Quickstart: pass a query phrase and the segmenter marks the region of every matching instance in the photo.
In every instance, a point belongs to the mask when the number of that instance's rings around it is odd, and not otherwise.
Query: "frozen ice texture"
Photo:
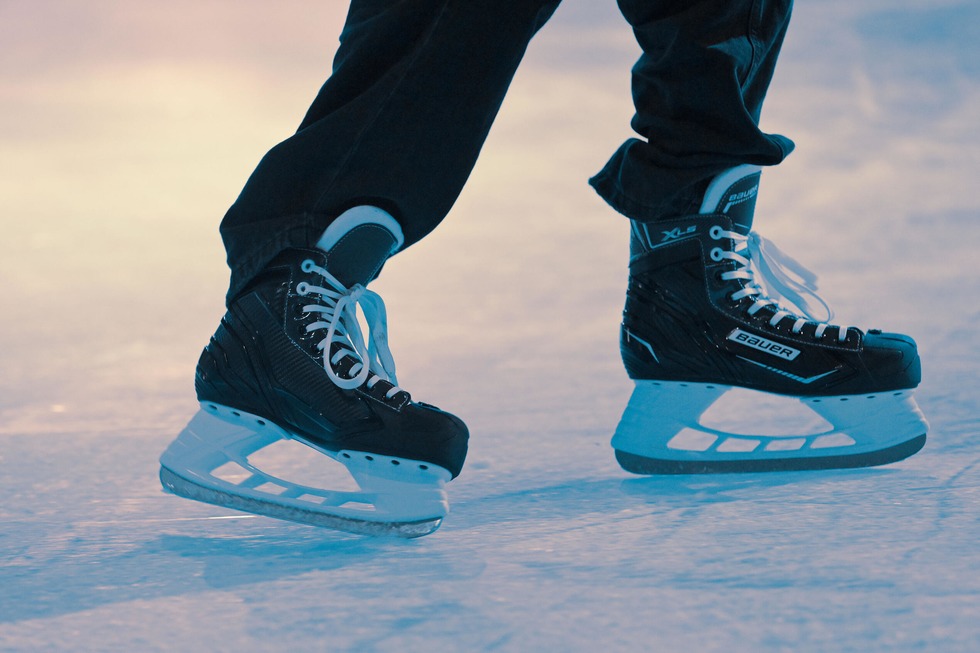
[[[385,296],[400,380],[415,396],[462,415],[473,432],[470,460],[450,489],[452,511],[437,534],[412,542],[357,537],[249,516],[165,496],[156,480],[157,456],[194,412],[192,366],[221,313],[226,276],[216,223],[265,149],[294,129],[327,68],[345,3],[125,3],[6,3],[0,10],[0,74],[0,220],[0,587],[0,651],[417,651],[421,650],[976,651],[980,642],[980,482],[978,225],[980,8],[973,1],[800,2],[764,117],[765,128],[795,137],[799,149],[782,167],[766,172],[755,227],[821,275],[821,291],[847,323],[908,332],[919,340],[926,376],[916,397],[933,425],[929,442],[919,455],[888,468],[818,473],[664,478],[632,478],[617,468],[608,442],[631,388],[618,360],[616,337],[626,274],[627,228],[583,183],[629,132],[629,67],[637,53],[613,3],[569,0],[532,46],[468,188],[440,231],[390,262],[374,289]],[[715,419],[778,431],[783,408],[773,405]],[[292,450],[274,454],[294,475],[323,477],[319,462]]]

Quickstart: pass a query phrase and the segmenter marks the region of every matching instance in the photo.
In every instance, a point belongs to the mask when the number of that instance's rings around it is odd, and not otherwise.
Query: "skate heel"
[[[250,456],[274,443],[292,436],[265,418],[206,401],[203,406],[161,456],[160,481],[166,491],[191,499],[275,518],[362,534],[419,537],[435,531],[448,511],[448,501],[444,487],[451,474],[440,467],[422,462],[349,450],[321,452],[346,466],[360,491],[334,491],[290,482],[261,470],[249,460]]]
[[[924,444],[928,427],[909,390],[863,395],[799,398],[800,402],[830,424],[829,428],[802,435],[770,435],[730,432],[702,425],[700,421],[706,410],[731,387],[723,385],[653,381],[638,381],[612,440],[618,462],[627,471],[640,474],[669,474],[780,471],[858,467],[881,465],[901,460],[917,452]]]

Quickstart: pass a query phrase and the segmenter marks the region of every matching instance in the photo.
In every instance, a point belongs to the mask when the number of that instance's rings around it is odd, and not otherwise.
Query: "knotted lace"
[[[316,346],[322,352],[325,371],[332,382],[342,389],[354,389],[366,382],[369,389],[383,379],[394,385],[386,394],[386,399],[403,390],[397,386],[394,361],[387,343],[387,322],[385,305],[381,297],[359,283],[347,288],[325,269],[316,265],[312,259],[302,261],[301,268],[304,272],[320,275],[329,287],[315,285],[304,281],[297,284],[296,293],[301,296],[316,295],[320,301],[302,307],[306,313],[319,313],[321,318],[305,327],[308,333],[326,328],[326,336]],[[347,355],[353,356],[357,361],[350,369],[351,378],[342,378],[333,367]],[[369,330],[370,337],[366,342],[357,315],[359,305]],[[331,356],[332,343],[341,344]]]
[[[732,251],[717,247],[711,250],[710,255],[713,261],[731,260],[736,263],[736,270],[724,272],[720,275],[722,280],[740,280],[744,282],[741,289],[731,295],[732,302],[748,297],[754,300],[747,312],[751,316],[768,305],[775,311],[768,323],[775,328],[785,317],[794,319],[791,332],[798,334],[808,322],[816,325],[815,337],[822,337],[834,315],[829,305],[817,293],[817,279],[816,275],[782,251],[770,241],[753,232],[747,236],[715,226],[708,233],[713,240],[729,239],[734,243]],[[850,326],[838,326],[838,341],[845,341]],[[793,306],[793,310],[789,310],[780,304],[780,299]]]

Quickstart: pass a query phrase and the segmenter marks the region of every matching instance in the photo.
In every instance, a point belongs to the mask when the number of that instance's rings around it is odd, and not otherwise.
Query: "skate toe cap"
[[[429,405],[412,401],[397,412],[382,412],[377,415],[382,419],[374,423],[374,427],[347,440],[346,445],[356,449],[436,465],[449,471],[454,479],[460,473],[467,453],[469,433],[464,423],[456,416]]]
[[[459,475],[466,457],[468,446],[469,432],[463,421],[454,415],[427,404],[415,404],[412,418],[405,431],[406,445],[418,451],[421,457],[450,471],[453,478]]]
[[[864,340],[865,360],[869,371],[885,389],[900,389],[916,387],[921,379],[921,365],[915,341],[910,337],[903,334],[878,332],[874,331],[867,333]]]

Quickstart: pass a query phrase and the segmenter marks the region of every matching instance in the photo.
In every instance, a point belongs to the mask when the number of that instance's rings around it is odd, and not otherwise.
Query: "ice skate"
[[[449,509],[444,485],[460,472],[467,450],[468,430],[459,419],[428,404],[417,403],[397,384],[394,363],[386,343],[386,317],[383,301],[364,286],[376,276],[387,257],[403,244],[400,227],[390,215],[372,207],[359,207],[342,214],[327,229],[315,250],[286,250],[235,298],[197,364],[196,387],[201,409],[162,455],[160,477],[165,489],[181,496],[262,515],[352,532],[417,537],[436,530]],[[304,486],[264,472],[250,461],[251,455],[282,439],[296,439],[344,465],[361,489],[355,492]],[[366,341],[355,314],[359,305],[370,330]]]
[[[621,333],[621,353],[635,388],[611,442],[620,465],[628,471],[643,474],[772,471],[858,467],[886,464],[911,456],[925,444],[927,425],[911,394],[920,381],[920,364],[914,340],[906,336],[831,324],[833,314],[815,292],[815,277],[750,230],[760,174],[755,166],[739,166],[713,180],[706,191],[700,214],[661,222],[633,223],[629,285]],[[713,429],[700,423],[706,410],[733,387],[795,398],[830,425],[806,434],[769,435]],[[815,304],[825,311],[817,316]]]

